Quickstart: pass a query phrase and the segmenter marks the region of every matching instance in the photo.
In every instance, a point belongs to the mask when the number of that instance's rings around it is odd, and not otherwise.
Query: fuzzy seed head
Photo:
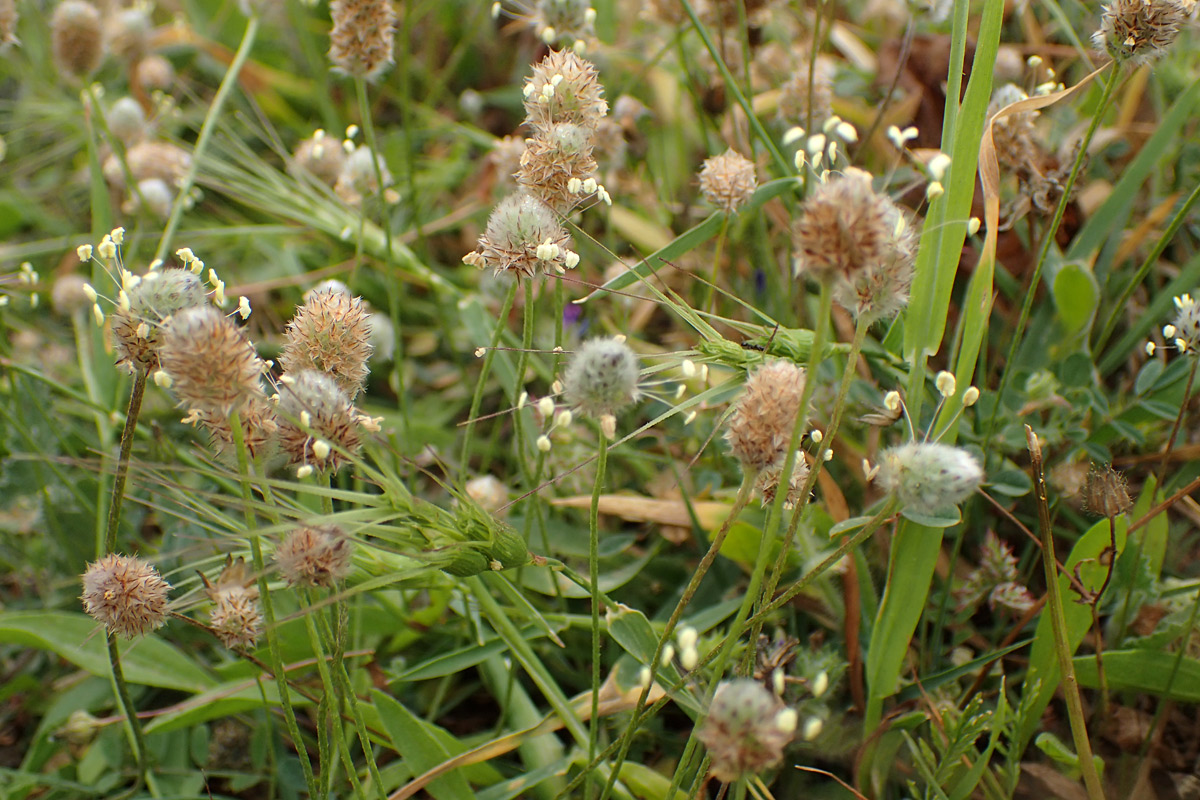
[[[538,0],[534,10],[533,25],[540,38],[552,33],[548,44],[564,43],[569,44],[578,41],[589,41],[594,35],[594,23],[595,13],[591,6],[590,0]]]
[[[117,362],[138,370],[154,370],[159,366],[163,324],[167,318],[183,310],[200,307],[206,305],[206,293],[198,277],[186,270],[168,269],[147,272],[138,283],[127,291],[129,308],[115,307],[112,316],[112,329],[118,358]]]
[[[244,558],[240,557],[235,561],[230,555],[215,585],[201,574],[207,596],[215,604],[210,617],[212,626],[218,637],[227,648],[237,650],[247,650],[253,648],[262,632],[262,615],[258,605],[259,593],[254,577],[249,575]]]
[[[529,194],[521,193],[508,196],[497,205],[489,218],[485,232],[479,239],[478,249],[464,257],[464,262],[481,267],[491,267],[495,273],[512,272],[518,277],[533,278],[540,273],[551,274],[561,272],[568,268],[566,253],[570,253],[571,240],[552,209],[543,201]],[[541,257],[549,254],[548,244],[557,246],[557,253],[551,258]]]
[[[1172,321],[1174,330],[1171,335],[1175,340],[1176,346],[1185,353],[1196,357],[1200,356],[1200,303],[1196,302],[1190,294],[1184,294],[1174,298],[1174,302],[1177,312]]]
[[[754,163],[730,148],[723,154],[709,158],[704,163],[699,175],[700,190],[706,199],[729,215],[733,215],[752,197],[757,186],[757,181]]]
[[[773,503],[777,494],[785,461],[781,459],[763,469],[758,475],[755,485],[756,490],[761,494],[763,508]],[[783,502],[784,509],[794,509],[801,501],[801,493],[809,475],[809,468],[802,452],[797,451],[793,468],[786,495]]]
[[[639,370],[637,357],[624,341],[615,337],[592,338],[583,343],[571,359],[563,378],[564,393],[568,401],[581,412],[595,419],[614,415],[637,399]]]
[[[883,451],[880,455],[877,480],[881,488],[895,495],[903,507],[926,511],[941,510],[956,506],[973,493],[983,480],[983,471],[974,456],[964,449],[935,442],[920,443],[912,442]]]
[[[319,137],[314,136],[305,139],[296,145],[288,169],[293,173],[306,172],[331,187],[335,185],[342,171],[345,159],[345,152],[340,143],[333,137],[325,136]]]
[[[383,187],[386,190],[393,185],[394,179],[387,167],[384,159],[381,155],[372,160],[372,150],[366,147],[358,147],[345,158],[334,186],[335,193],[348,205],[357,206],[363,202],[364,197],[377,196],[380,191],[379,177],[382,177]],[[378,165],[379,175],[375,174]],[[331,141],[330,146],[335,146]]]
[[[309,466],[323,470],[338,470],[346,461],[345,453],[354,454],[361,445],[358,415],[350,400],[334,379],[325,373],[313,370],[305,370],[290,376],[279,384],[278,433],[280,445],[292,464]]]
[[[171,317],[164,326],[163,339],[160,355],[162,369],[171,377],[174,392],[184,407],[227,417],[234,411],[240,411],[262,394],[261,379],[265,366],[242,330],[213,306],[206,305],[184,310]]]
[[[130,173],[137,182],[153,179],[160,180],[172,189],[178,187],[191,165],[191,156],[187,151],[167,142],[142,140],[126,151],[126,160]],[[106,180],[116,189],[126,189],[125,172],[114,154],[105,161],[102,170]]]
[[[556,123],[570,123],[594,130],[607,112],[607,104],[603,97],[603,88],[598,81],[598,72],[595,66],[570,50],[552,50],[533,70],[532,76],[527,80],[524,91],[527,122],[537,131],[546,132]]]
[[[773,465],[781,463],[789,443],[805,384],[805,371],[789,361],[778,360],[758,367],[747,379],[743,393],[728,423],[725,438],[733,455],[741,462],[746,472],[757,473]]]
[[[525,149],[520,158],[520,165],[515,175],[518,184],[532,195],[542,200],[555,210],[564,213],[579,203],[584,196],[582,184],[589,179],[594,181],[598,166],[592,154],[591,130],[571,123],[559,123],[527,140]]]
[[[133,83],[140,86],[148,92],[155,90],[167,91],[175,80],[174,68],[166,58],[157,54],[151,54],[140,60],[135,67],[133,75]]]
[[[63,0],[55,9],[50,21],[53,55],[56,66],[63,77],[82,78],[98,68],[105,54],[101,15],[95,6],[85,0]]]
[[[109,632],[131,638],[146,634],[164,624],[170,587],[151,564],[138,558],[115,554],[110,554],[89,565],[82,578],[83,590],[82,598],[85,611],[96,620],[104,624]]]
[[[1084,505],[1088,511],[1110,519],[1128,510],[1133,504],[1127,489],[1127,483],[1124,475],[1113,470],[1111,466],[1098,466],[1094,464],[1088,473],[1083,491]]]
[[[141,59],[150,48],[153,25],[149,12],[150,6],[139,4],[127,8],[121,9],[110,15],[107,20],[107,41],[109,50],[116,56],[131,63]]]
[[[278,424],[275,413],[275,405],[262,393],[253,395],[239,413],[243,440],[249,455],[253,459],[268,458],[276,451]],[[236,462],[236,447],[228,415],[201,410],[196,419],[208,432],[212,449],[223,462],[232,465]]]
[[[832,114],[832,104],[833,94],[828,72],[819,66],[814,74],[809,72],[809,58],[801,57],[801,63],[792,76],[781,88],[778,110],[779,116],[788,124],[808,127],[811,108],[811,124],[815,127],[821,126]],[[810,93],[810,73],[812,75],[811,96]]]
[[[381,75],[393,62],[396,14],[391,0],[331,0],[330,9],[332,24],[329,56],[336,70],[347,75],[373,80]]]
[[[472,500],[485,510],[499,516],[504,513],[500,510],[509,502],[509,493],[507,487],[498,479],[494,476],[489,474],[471,479],[466,482],[465,491]]]
[[[52,306],[56,312],[65,316],[71,316],[79,312],[86,311],[94,301],[89,296],[84,287],[88,285],[84,277],[78,274],[71,273],[58,278],[53,285],[51,295]]]
[[[287,328],[286,339],[279,361],[287,374],[310,369],[328,373],[352,401],[364,389],[369,370],[367,363],[372,351],[369,318],[361,299],[339,291],[324,290],[309,293]]]
[[[114,135],[128,146],[143,138],[146,132],[146,116],[140,104],[131,97],[122,97],[115,102],[109,110],[107,121],[109,129]]]
[[[11,46],[19,43],[16,33],[17,24],[19,16],[15,0],[0,0],[0,54],[2,54]]]
[[[801,216],[795,227],[796,256],[795,267],[797,273],[809,273],[819,281],[832,283],[834,300],[859,317],[877,318],[892,316],[907,303],[915,258],[916,236],[900,210],[889,198],[874,191],[869,173],[851,168],[841,175],[819,185],[804,204]]]
[[[1176,0],[1112,0],[1104,7],[1100,29],[1093,34],[1093,44],[1100,52],[1109,54],[1116,62],[1129,61],[1136,65],[1147,64],[1159,57],[1175,41],[1181,28],[1188,18],[1190,4]]]
[[[775,720],[784,707],[778,698],[757,681],[743,678],[722,682],[715,693],[711,707],[697,735],[708,749],[711,760],[710,774],[719,781],[732,782],[746,774],[756,774],[780,763],[785,746],[791,741],[792,733],[783,729]]]
[[[329,587],[349,574],[354,545],[339,527],[333,526],[299,527],[287,535],[275,552],[275,560],[281,574],[290,585]]]

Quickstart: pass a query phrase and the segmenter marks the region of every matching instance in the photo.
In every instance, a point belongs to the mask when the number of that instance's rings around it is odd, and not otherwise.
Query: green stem
[[[104,551],[97,556],[115,551],[131,452],[147,380],[147,370],[138,369],[134,375],[134,380],[121,438],[118,461],[111,492],[104,542]]]
[[[485,353],[482,368],[476,384],[465,428],[459,466],[460,478],[465,478],[469,467],[470,444],[476,417],[479,413],[486,384],[496,352],[496,348],[501,341],[519,284],[514,280],[508,289],[500,311],[490,344]]]
[[[592,651],[591,713],[589,729],[588,757],[589,761],[595,757],[599,731],[599,696],[601,679],[600,600],[598,543],[599,539],[599,500],[603,489],[607,462],[608,446],[607,437],[601,431],[599,439],[596,473],[589,514],[589,580],[591,591]],[[590,798],[594,785],[589,782],[587,793]]]
[[[1094,761],[1086,727],[1081,699],[1072,661],[1072,650],[1069,640],[1059,583],[1050,515],[1042,463],[1041,447],[1031,427],[1025,427],[1031,459],[1031,466],[1038,509],[1039,529],[1042,540],[1042,553],[1047,585],[1047,609],[1050,614],[1057,657],[1059,664],[1070,725],[1085,785],[1090,800],[1104,800],[1104,793]]]
[[[117,640],[113,632],[107,632],[107,646],[112,673],[118,696],[128,727],[132,734],[138,768],[138,784],[145,780],[155,797],[159,796],[154,782],[149,770],[148,752],[141,724],[132,701],[122,667]]]
[[[1162,487],[1166,478],[1166,472],[1173,447],[1188,406],[1198,367],[1200,367],[1200,359],[1193,355],[1191,368],[1189,372],[1182,399],[1180,409],[1175,419],[1171,432],[1164,449],[1157,476],[1157,486]]]
[[[180,221],[189,194],[195,183],[203,157],[222,110],[252,49],[259,27],[259,18],[251,15],[238,49],[218,88],[201,128],[192,152],[190,166],[180,185],[167,223],[152,261],[164,259]]]
[[[340,752],[346,748],[340,719],[336,719],[337,712],[334,707],[338,693],[338,688],[334,683],[316,625],[315,616],[320,611],[312,609],[315,604],[309,591],[302,591],[302,600],[310,607],[303,615],[310,643],[313,649],[317,667],[325,694],[323,701],[326,713],[321,720],[322,744],[321,768],[326,779],[326,797],[332,786],[332,760],[330,749],[333,743],[327,741],[331,733]],[[348,773],[354,774],[352,763],[347,769]]]

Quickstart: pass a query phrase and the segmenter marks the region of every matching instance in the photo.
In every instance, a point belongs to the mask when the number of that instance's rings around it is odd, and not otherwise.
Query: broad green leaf
[[[467,647],[447,652],[413,665],[396,674],[388,683],[392,684],[437,678],[456,674],[479,664],[492,655],[503,652],[509,648],[499,636],[487,638],[483,644],[473,643]],[[521,629],[521,635],[529,641],[545,635],[539,627],[530,625]]]
[[[1181,658],[1176,671],[1176,655],[1156,650],[1131,649],[1118,651],[1108,651],[1103,654],[1103,668],[1110,690],[1140,692],[1185,703],[1200,703],[1200,661],[1187,657]],[[1095,655],[1077,656],[1073,661],[1080,686],[1097,689],[1099,685]]]
[[[942,510],[920,510],[913,508],[905,509],[902,513],[904,518],[923,526],[931,528],[946,528],[951,527],[961,522],[961,514],[957,506]]]
[[[14,611],[0,613],[0,642],[15,644],[51,651],[93,675],[107,678],[111,674],[105,635],[101,627],[89,617],[81,613],[58,611]],[[131,683],[193,692],[202,692],[215,686],[216,682],[211,675],[176,648],[154,635],[150,635],[138,640],[121,643],[121,662],[126,679]]]
[[[1069,336],[1074,336],[1080,333],[1091,321],[1095,313],[1099,299],[1099,288],[1095,279],[1090,270],[1077,263],[1067,263],[1060,268],[1054,278],[1052,292],[1060,321],[1064,331]]]
[[[388,695],[375,689],[371,694],[383,725],[391,738],[393,749],[402,757],[414,776],[418,776],[466,750],[460,743],[444,731],[412,714],[406,707]],[[472,800],[475,795],[465,777],[456,769],[427,784],[426,791],[438,800]],[[447,746],[447,737],[456,747]]]
[[[274,680],[264,676],[262,682],[263,690],[253,681],[240,680],[228,682],[183,701],[165,713],[157,715],[144,727],[147,734],[170,732],[212,720],[263,707],[263,692],[271,707],[280,707],[278,687]],[[293,706],[302,706],[310,702],[292,689],[291,700]]]

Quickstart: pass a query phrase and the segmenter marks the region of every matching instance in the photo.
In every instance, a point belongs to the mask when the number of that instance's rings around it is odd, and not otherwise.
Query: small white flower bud
[[[823,439],[823,432],[819,429],[814,429],[810,435],[811,440],[815,443],[819,444]]]
[[[548,419],[553,416],[555,408],[554,400],[550,396],[545,396],[540,399],[537,404],[538,409],[542,416]]]
[[[82,285],[82,291],[89,301],[93,303],[97,302],[97,294],[94,289],[90,284],[86,283]]]
[[[813,741],[819,736],[823,729],[824,723],[819,717],[810,717],[805,721],[801,735],[804,741]]]
[[[690,626],[681,626],[676,633],[676,639],[681,650],[694,649],[698,639],[698,633],[696,629]]]
[[[86,262],[91,259],[93,251],[92,245],[88,244],[77,246],[76,252],[78,257],[81,262]]]
[[[944,194],[944,186],[938,181],[933,181],[928,185],[926,195],[927,199],[931,201],[939,197]]]
[[[296,476],[301,479],[309,477],[314,472],[314,468],[310,465],[302,465],[296,469]]]
[[[675,647],[669,643],[664,646],[661,656],[660,663],[663,667],[667,667],[672,661],[675,655]]]
[[[153,377],[155,384],[164,389],[170,389],[173,384],[173,381],[169,374],[160,369],[153,372]]]
[[[544,453],[550,451],[552,446],[551,440],[545,435],[540,435],[536,441],[536,445],[538,450]]]
[[[777,713],[775,719],[775,726],[782,732],[786,734],[791,734],[795,732],[798,722],[798,714],[793,708],[784,708]]]
[[[956,380],[954,375],[947,371],[940,371],[936,378],[935,384],[940,394],[944,397],[948,398],[954,396],[956,392]]]
[[[935,181],[942,181],[948,168],[951,163],[951,157],[943,153],[939,153],[930,160],[928,167],[929,174],[933,177]]]
[[[979,400],[980,392],[978,388],[974,386],[969,386],[963,393],[962,401],[964,407],[969,407],[973,405]]]
[[[901,399],[899,393],[893,390],[886,393],[884,399],[884,406],[890,411],[896,412],[901,407]]]
[[[331,451],[331,447],[329,443],[323,440],[317,439],[312,444],[312,454],[319,460],[324,461],[329,455]]]
[[[968,236],[974,236],[980,230],[981,222],[978,217],[971,217],[968,222],[967,227],[967,232]]]
[[[697,649],[694,647],[687,647],[682,649],[680,655],[680,663],[684,670],[689,671],[695,669],[699,661],[699,654]]]
[[[652,674],[650,668],[644,665],[639,671],[638,678],[638,684],[643,688],[650,687]]]
[[[826,692],[829,686],[829,677],[827,672],[823,670],[813,679],[811,687],[811,692],[814,698],[819,698]]]
[[[555,427],[569,427],[573,420],[573,413],[569,410],[564,410],[559,412],[555,419]]]

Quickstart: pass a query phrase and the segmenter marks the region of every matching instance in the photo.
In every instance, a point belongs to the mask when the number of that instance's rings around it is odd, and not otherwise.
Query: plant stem
[[[148,753],[142,728],[129,692],[127,683],[124,675],[116,636],[111,632],[106,632],[107,646],[113,679],[117,689],[117,694],[129,728],[132,734],[138,767],[138,785],[144,780],[151,789],[154,796],[159,796],[149,769]]]
[[[465,479],[469,466],[470,444],[476,416],[478,415],[483,395],[497,347],[503,335],[519,284],[514,280],[508,289],[499,314],[490,345],[485,352],[483,365],[474,391],[465,429],[459,467],[460,479]]]
[[[1185,387],[1179,411],[1175,419],[1171,432],[1164,449],[1157,476],[1157,485],[1162,488],[1166,477],[1165,473],[1168,465],[1170,455],[1183,420],[1185,418],[1198,367],[1200,367],[1200,358],[1191,355],[1192,364]]]
[[[601,677],[600,648],[600,618],[599,611],[601,603],[599,581],[599,557],[598,553],[599,529],[598,506],[603,487],[607,463],[608,444],[606,436],[600,432],[595,481],[591,501],[589,517],[589,579],[591,591],[592,657],[591,713],[589,729],[588,761],[595,757],[599,731],[599,696]],[[588,783],[587,796],[591,798],[594,784]]]
[[[252,49],[259,27],[259,17],[250,16],[241,43],[220,84],[202,125],[192,152],[190,165],[179,187],[164,231],[152,260],[164,259],[181,219],[185,204],[196,180],[203,157],[222,110]]]
[[[1090,800],[1104,800],[1104,792],[1094,761],[1086,727],[1081,699],[1072,661],[1072,650],[1068,637],[1055,557],[1054,544],[1040,445],[1032,427],[1025,427],[1038,510],[1039,530],[1042,540],[1042,553],[1047,585],[1047,610],[1051,617],[1056,653],[1059,665],[1070,725],[1085,785]]]
[[[147,370],[138,369],[135,373],[120,444],[119,457],[111,491],[104,542],[104,550],[97,557],[115,551],[130,458],[147,379]]]

